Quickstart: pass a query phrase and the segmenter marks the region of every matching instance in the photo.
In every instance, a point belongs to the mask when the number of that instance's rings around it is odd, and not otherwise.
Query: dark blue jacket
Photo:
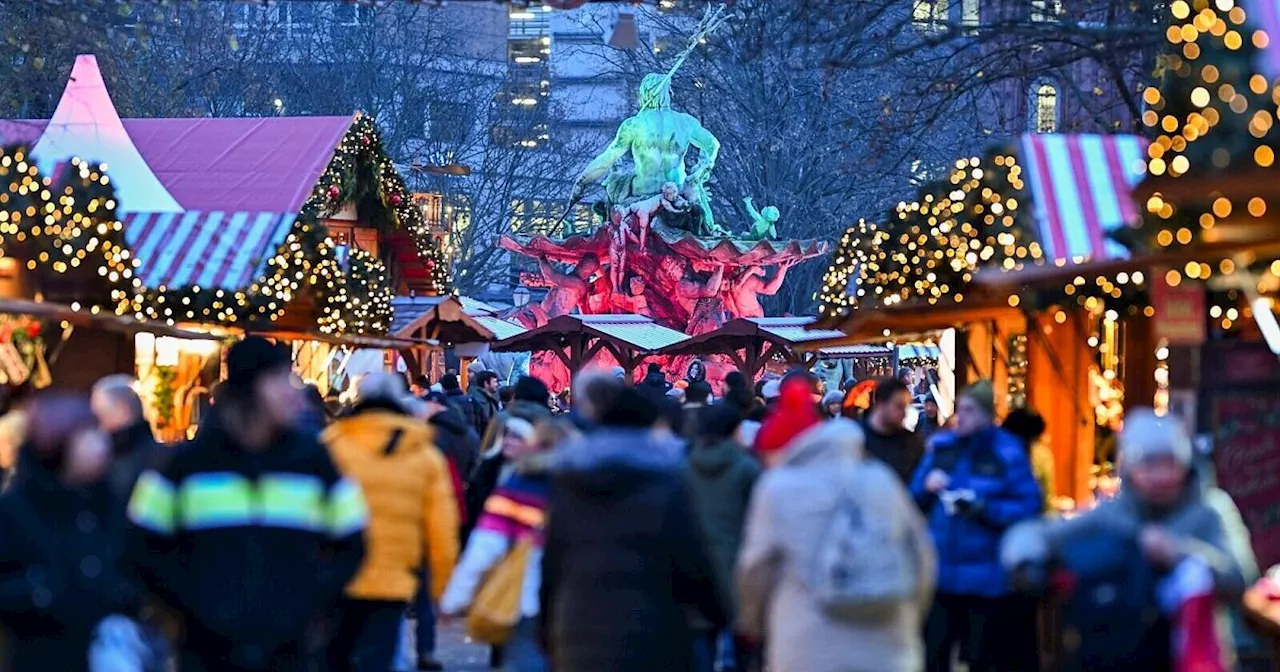
[[[999,560],[1000,543],[1004,532],[1014,524],[1039,515],[1042,505],[1040,489],[1032,473],[1027,452],[1019,440],[1004,430],[992,427],[964,439],[948,431],[935,435],[931,448],[919,465],[912,480],[911,492],[927,517],[938,555],[938,593],[998,597],[1008,594],[1008,582]],[[926,476],[936,468],[946,472],[950,478],[949,490],[974,490],[977,504],[969,512],[949,514],[937,496],[925,490]]]

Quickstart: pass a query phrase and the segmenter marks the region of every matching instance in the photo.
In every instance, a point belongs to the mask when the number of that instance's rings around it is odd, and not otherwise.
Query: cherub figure
[[[746,239],[753,240],[777,239],[776,223],[780,217],[780,213],[776,206],[767,206],[760,210],[755,209],[752,197],[746,197],[743,201],[749,215],[753,221],[752,227]]]
[[[645,295],[646,283],[643,277],[634,274],[628,281],[629,294],[624,294],[620,291],[615,291],[613,295],[613,307],[615,312],[623,314],[649,315],[649,308],[647,299]]]
[[[663,184],[660,193],[645,199],[636,202],[627,207],[626,214],[634,216],[637,231],[634,236],[641,250],[645,249],[647,234],[652,216],[662,212],[667,212],[678,215],[685,214],[691,210],[692,204],[680,191],[676,183],[669,181]],[[625,214],[623,219],[625,227]]]

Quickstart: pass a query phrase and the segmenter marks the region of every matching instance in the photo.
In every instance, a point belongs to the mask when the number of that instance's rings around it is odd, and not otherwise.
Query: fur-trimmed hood
[[[583,436],[565,444],[551,455],[549,466],[557,481],[569,487],[599,496],[620,496],[655,478],[678,473],[683,467],[683,444],[676,438],[656,434],[650,431],[613,429],[606,428]]]

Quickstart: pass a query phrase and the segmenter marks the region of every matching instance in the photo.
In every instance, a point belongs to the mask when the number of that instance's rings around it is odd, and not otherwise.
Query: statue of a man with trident
[[[721,6],[713,12],[709,9],[686,47],[667,73],[650,73],[644,77],[639,87],[638,112],[622,122],[609,146],[589,163],[577,180],[571,203],[579,202],[590,185],[603,180],[609,208],[624,208],[636,202],[662,194],[664,185],[674,183],[682,196],[694,205],[694,223],[686,226],[668,220],[664,224],[690,229],[695,235],[724,236],[728,233],[716,225],[711,212],[707,184],[716,161],[720,146],[719,140],[694,117],[671,109],[671,79],[699,42],[726,21],[725,6]],[[691,146],[699,150],[698,161],[690,173],[686,171],[685,156]],[[632,166],[619,165],[619,161],[629,154]]]

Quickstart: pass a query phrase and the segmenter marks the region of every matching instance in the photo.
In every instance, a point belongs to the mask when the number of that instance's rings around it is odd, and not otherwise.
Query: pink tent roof
[[[115,184],[116,196],[123,209],[163,212],[181,212],[183,208],[154,173],[122,124],[104,82],[96,60],[93,55],[80,55],[76,59],[61,98],[43,132],[31,149],[31,154],[42,171],[49,174],[59,165],[75,157],[106,164]]]
[[[158,179],[184,208],[201,210],[298,212],[353,120],[349,117],[279,117],[261,118],[123,119],[123,126]],[[35,144],[48,124],[47,120],[0,120],[0,144]],[[134,210],[122,202],[124,210]]]
[[[179,202],[187,209],[297,212],[311,192],[342,138],[352,123],[352,117],[278,117],[267,118],[125,119],[125,128],[154,172]]]

